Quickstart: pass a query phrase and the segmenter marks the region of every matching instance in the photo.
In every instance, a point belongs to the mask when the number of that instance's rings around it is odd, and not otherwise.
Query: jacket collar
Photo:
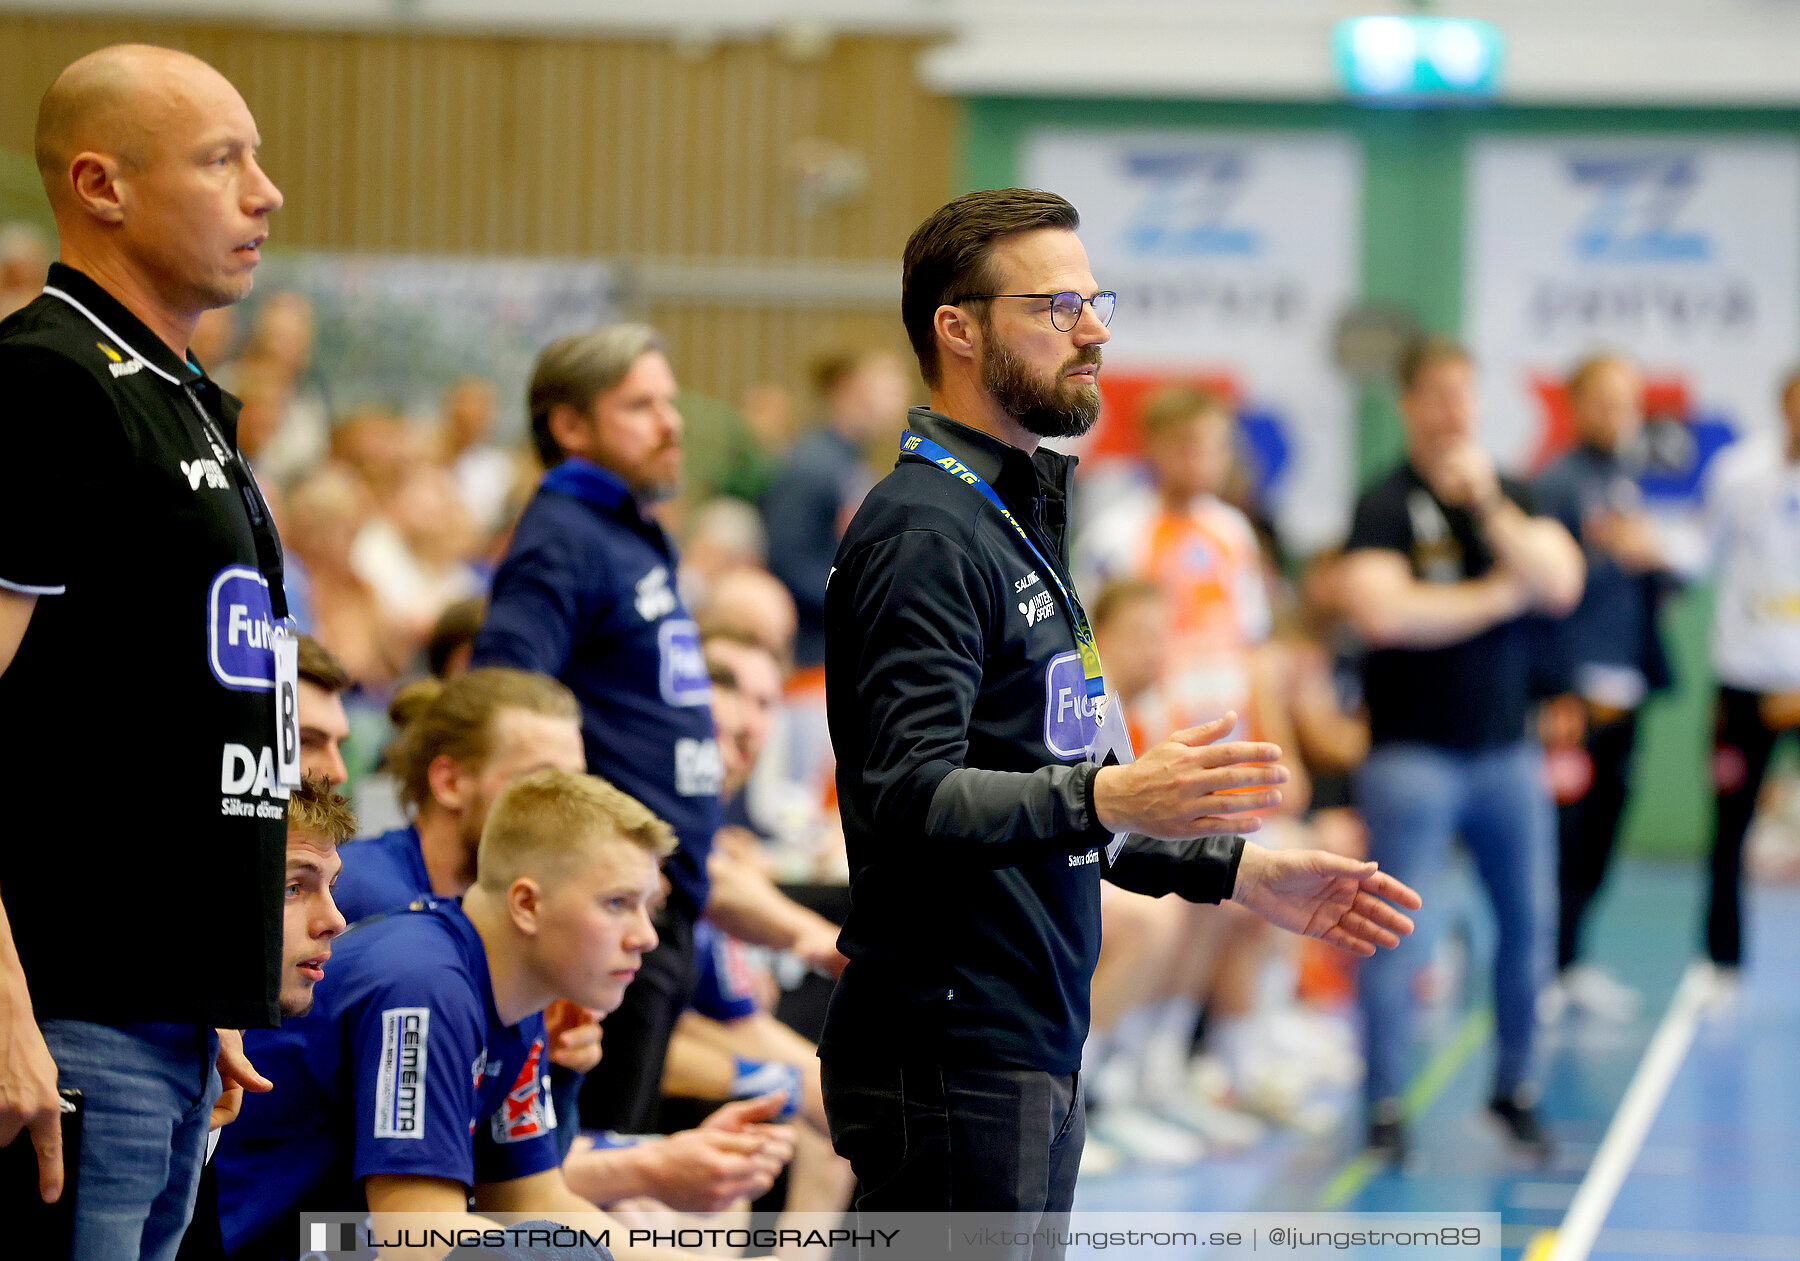
[[[97,283],[80,271],[61,263],[51,263],[44,292],[69,305],[88,320],[116,351],[140,362],[148,369],[171,384],[186,385],[202,380],[203,373],[198,363],[179,357],[133,313]]]
[[[655,545],[674,564],[675,545],[659,522],[645,513],[643,505],[619,475],[596,463],[579,456],[569,456],[546,473],[540,484],[540,490],[559,493],[583,503],[597,512],[622,523]]]
[[[921,406],[908,410],[908,428],[938,443],[993,486],[1002,499],[1016,511],[1027,506],[1046,491],[1065,497],[1077,458],[1041,447],[1032,455],[992,436]]]
[[[617,512],[628,504],[633,508],[631,515],[638,516],[634,499],[624,481],[616,473],[580,456],[569,456],[545,474],[540,488],[563,494],[608,512]]]

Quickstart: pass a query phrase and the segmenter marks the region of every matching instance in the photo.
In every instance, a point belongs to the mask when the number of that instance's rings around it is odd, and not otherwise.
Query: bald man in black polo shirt
[[[235,442],[236,406],[186,354],[200,313],[244,298],[280,194],[256,162],[257,126],[237,90],[203,61],[168,49],[116,45],[73,62],[42,98],[35,151],[58,228],[61,249],[42,296],[0,324],[0,633],[0,719],[19,793],[0,828],[0,1144],[30,1134],[45,1200],[64,1188],[57,1087],[80,1089],[85,1101],[72,1253],[86,1261],[173,1257],[187,1221],[220,1079],[268,1089],[242,1057],[235,1030],[277,1022],[287,766],[297,770],[298,726],[277,723],[288,651],[279,541]]]

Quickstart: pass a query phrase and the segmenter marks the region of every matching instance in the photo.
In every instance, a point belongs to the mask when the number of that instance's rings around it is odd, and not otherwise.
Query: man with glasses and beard
[[[828,709],[852,879],[850,912],[839,945],[850,961],[833,998],[820,1048],[833,1144],[856,1168],[859,1210],[1004,1212],[1027,1229],[1070,1206],[1083,1132],[1077,1075],[1099,942],[1099,881],[1204,902],[1232,898],[1274,922],[1364,955],[1395,943],[1412,925],[1388,900],[1416,908],[1416,894],[1368,864],[1313,852],[1272,852],[1235,836],[1258,825],[1230,817],[1277,803],[1280,749],[1260,742],[1212,743],[1231,729],[1235,716],[1180,732],[1127,765],[1102,765],[1113,740],[1100,661],[1069,575],[1067,515],[1074,459],[1040,447],[1040,439],[1084,434],[1099,414],[1098,374],[1115,298],[1092,278],[1073,206],[1051,193],[1015,189],[967,193],[928,217],[905,247],[902,312],[931,400],[910,412],[896,467],[866,498],[841,543],[825,602]]]

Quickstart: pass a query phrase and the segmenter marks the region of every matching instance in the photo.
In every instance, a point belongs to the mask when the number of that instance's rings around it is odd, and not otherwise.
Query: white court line
[[[1710,968],[1701,961],[1689,966],[1629,1085],[1544,1261],[1585,1261],[1663,1103],[1672,1080],[1686,1056],[1707,1003]]]

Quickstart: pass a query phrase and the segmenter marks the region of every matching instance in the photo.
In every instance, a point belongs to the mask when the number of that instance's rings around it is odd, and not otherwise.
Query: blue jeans
[[[1491,903],[1498,929],[1493,978],[1497,1045],[1495,1093],[1511,1094],[1531,1073],[1537,996],[1548,977],[1556,906],[1554,879],[1555,817],[1541,777],[1542,752],[1533,742],[1470,752],[1423,744],[1385,744],[1374,749],[1356,775],[1357,799],[1369,833],[1369,855],[1383,870],[1418,889],[1426,901],[1418,939],[1363,961],[1358,994],[1367,1024],[1368,1058],[1366,1097],[1372,1102],[1399,1096],[1410,1077],[1415,1013],[1413,982],[1433,938],[1433,883],[1445,866],[1451,837],[1461,834]]]
[[[86,1261],[170,1261],[175,1256],[191,1215],[206,1146],[211,1110],[222,1086],[215,1065],[219,1044],[214,1030],[191,1025],[159,1023],[112,1026],[53,1018],[40,1026],[57,1069],[59,1087],[80,1089],[84,1097],[73,1255]]]

